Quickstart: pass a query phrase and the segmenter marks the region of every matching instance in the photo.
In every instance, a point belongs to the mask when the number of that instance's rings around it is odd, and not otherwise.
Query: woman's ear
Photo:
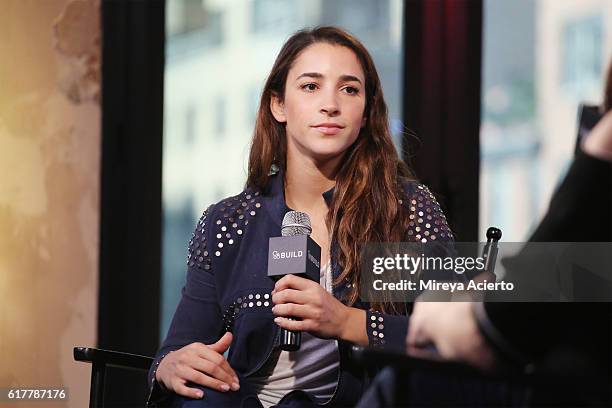
[[[365,127],[367,121],[367,117],[365,115],[362,119],[361,128]]]
[[[281,123],[285,123],[287,121],[284,110],[284,104],[276,94],[272,94],[270,101],[270,109],[272,114],[276,120]]]

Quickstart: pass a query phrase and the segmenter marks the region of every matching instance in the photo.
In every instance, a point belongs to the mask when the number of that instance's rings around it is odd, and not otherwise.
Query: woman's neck
[[[285,175],[285,198],[287,205],[291,208],[304,211],[313,210],[320,207],[325,204],[322,194],[332,188],[335,184],[335,177],[339,158],[335,158],[322,163],[315,163],[313,160],[303,157],[288,157]]]

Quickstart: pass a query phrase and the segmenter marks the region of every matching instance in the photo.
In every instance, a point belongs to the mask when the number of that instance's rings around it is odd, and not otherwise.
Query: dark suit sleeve
[[[536,242],[603,242],[612,241],[612,163],[589,156],[579,149],[573,162],[567,174],[552,198],[547,213],[529,240]]]
[[[445,253],[452,248],[454,237],[447,223],[445,215],[433,194],[426,186],[415,182],[404,185],[406,197],[401,204],[408,209],[409,222],[405,240],[411,242],[427,243],[432,247],[434,243],[438,243],[437,248]],[[397,315],[382,313],[370,310],[366,311],[366,330],[370,346],[384,349],[388,351],[397,351],[403,353],[405,349],[405,340],[408,328],[408,312],[412,307],[406,302],[404,305],[406,313],[402,315]],[[445,276],[434,276],[434,278],[448,278],[448,271]],[[452,273],[452,280],[457,279],[458,274]],[[433,271],[434,275],[439,271]]]
[[[583,338],[586,330],[593,330],[601,336],[609,332],[609,307],[590,307],[598,305],[546,303],[503,303],[486,302],[475,315],[484,334],[498,350],[512,358],[524,361],[537,357],[552,347],[556,343],[571,336],[572,331],[582,331]],[[547,213],[529,241],[540,242],[589,242],[612,241],[612,163],[592,157],[579,150],[566,176],[553,196]],[[508,262],[509,274],[520,273],[520,269],[529,269],[529,260],[519,254]],[[587,320],[596,324],[584,324]],[[596,319],[600,314],[603,319]]]
[[[182,296],[176,310],[170,327],[166,337],[155,358],[148,375],[148,381],[150,388],[148,404],[162,401],[169,396],[155,379],[156,370],[163,358],[170,353],[194,342],[209,344],[216,342],[222,334],[223,322],[217,299],[217,292],[212,262],[210,246],[211,238],[208,226],[213,208],[209,207],[203,214],[196,227],[189,244],[188,255],[188,266],[185,285],[182,290]]]

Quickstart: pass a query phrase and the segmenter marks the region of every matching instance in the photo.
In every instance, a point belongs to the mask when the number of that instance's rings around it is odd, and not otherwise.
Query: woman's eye
[[[357,94],[359,93],[359,89],[350,86],[345,88],[344,87],[344,91],[349,94]]]
[[[317,86],[316,84],[312,83],[308,83],[301,86],[302,89],[308,91],[312,91],[316,90]]]

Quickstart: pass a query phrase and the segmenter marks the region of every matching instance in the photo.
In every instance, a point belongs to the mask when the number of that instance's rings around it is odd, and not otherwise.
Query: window
[[[576,140],[578,103],[585,100],[601,104],[604,70],[610,60],[612,47],[612,3],[604,0],[589,1],[519,0],[510,1],[484,0],[482,112],[481,135],[481,207],[479,236],[484,237],[487,226],[497,226],[502,229],[505,241],[521,241],[527,239],[545,212],[554,188],[563,176],[572,157]]]
[[[603,68],[603,19],[599,14],[566,22],[562,30],[562,57],[561,64],[562,70],[561,85],[570,97],[578,101],[590,94],[598,92],[600,87],[600,78]]]
[[[162,259],[162,270],[183,270],[186,257],[186,247],[185,243],[191,238],[191,231],[194,225],[192,217],[193,211],[193,201],[188,197],[184,197],[183,199],[171,204],[167,202],[164,203],[163,231],[164,237],[162,241],[162,250],[164,254],[173,253],[181,253],[185,256],[164,256]],[[180,288],[176,291],[167,290],[163,291],[161,316],[172,316],[177,305],[180,299],[180,289],[184,283],[184,273],[162,274],[162,287]],[[163,317],[160,327],[161,332],[165,335],[170,325],[170,319]]]
[[[191,103],[187,108],[185,112],[185,146],[188,147],[192,146],[194,144],[196,137],[196,119],[197,121],[196,114],[196,109]]]
[[[265,32],[270,33],[285,32],[298,25],[299,21],[299,12],[305,1],[269,0],[253,0],[251,17],[252,31],[255,33]]]
[[[166,4],[166,57],[168,61],[178,58],[182,60],[190,55],[198,55],[203,48],[218,47],[222,45],[223,39],[222,21],[223,17],[222,10],[205,6],[205,2],[201,0],[168,0]]]
[[[249,89],[247,96],[246,107],[247,105],[247,114],[246,118],[248,127],[254,128],[255,123],[257,115],[257,111],[262,90],[263,85],[258,84],[256,85],[252,85]]]
[[[390,20],[389,9],[390,3],[387,1],[374,2],[369,0],[335,0],[322,2],[321,24],[328,25],[351,26],[355,31],[362,32],[372,30],[384,32],[390,28],[389,21]]]
[[[226,105],[225,101],[222,97],[218,97],[215,104],[215,136],[218,140],[222,140],[224,134],[226,130],[226,124],[225,126],[226,118]]]

